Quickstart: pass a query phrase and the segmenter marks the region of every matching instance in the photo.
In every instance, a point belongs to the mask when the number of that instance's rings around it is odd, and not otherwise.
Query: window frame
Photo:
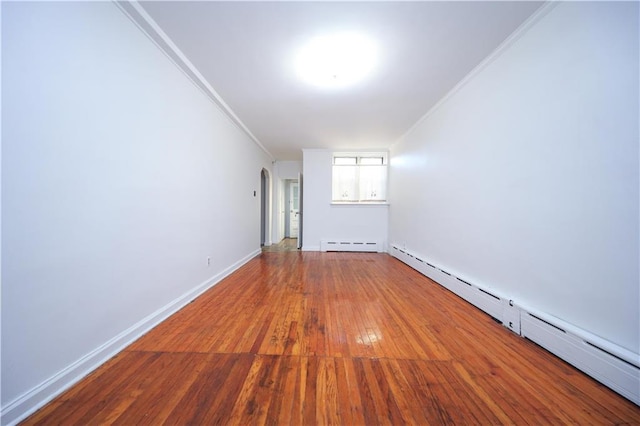
[[[332,153],[332,185],[331,204],[338,205],[383,205],[388,204],[388,152],[380,151],[368,152],[336,152]],[[367,199],[361,196],[361,169],[369,167],[384,167],[384,172],[382,175],[384,195],[384,199]],[[347,200],[334,198],[334,194],[336,167],[355,167],[356,176],[354,185],[356,194],[355,199]],[[336,160],[341,158],[354,158],[356,163],[336,164]],[[371,159],[378,158],[381,160],[381,164],[363,164],[363,160]]]

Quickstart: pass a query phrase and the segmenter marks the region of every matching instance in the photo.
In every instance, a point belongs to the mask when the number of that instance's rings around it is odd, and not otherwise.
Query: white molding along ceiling
[[[121,7],[183,70],[203,90],[262,148],[276,160],[300,160],[304,148],[347,149],[386,149],[396,141],[538,10],[544,2],[270,2],[145,1],[141,2],[119,2]],[[305,67],[317,71],[316,76],[301,75],[300,70]],[[333,63],[341,59],[357,67],[346,68]],[[300,57],[314,58],[313,63],[301,66]],[[310,45],[321,48],[313,53],[303,50]],[[310,85],[309,78],[317,78]]]

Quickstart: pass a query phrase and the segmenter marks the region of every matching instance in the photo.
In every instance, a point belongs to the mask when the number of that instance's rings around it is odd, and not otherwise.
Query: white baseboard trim
[[[441,285],[501,322],[504,326],[534,342],[636,404],[640,406],[640,354],[637,354],[550,315],[540,312],[533,308],[521,305],[491,289],[479,286],[437,266],[423,257],[407,250],[396,244],[390,244],[389,254]]]
[[[9,403],[2,407],[0,417],[2,425],[14,425],[23,420],[96,369],[150,330],[222,280],[262,252],[258,249],[234,263],[230,266],[164,306],[130,327],[46,380]]]
[[[320,246],[313,246],[303,245],[301,251],[320,251]]]

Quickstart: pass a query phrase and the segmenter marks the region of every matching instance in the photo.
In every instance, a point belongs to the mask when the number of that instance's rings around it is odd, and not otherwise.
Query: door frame
[[[270,231],[271,215],[270,203],[271,193],[271,181],[269,171],[263,167],[260,173],[260,235],[259,239],[261,247],[271,245]]]

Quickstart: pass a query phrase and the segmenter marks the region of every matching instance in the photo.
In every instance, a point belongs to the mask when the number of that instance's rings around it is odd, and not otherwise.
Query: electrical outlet
[[[211,258],[209,257],[207,257],[207,266],[210,266],[211,262]]]

